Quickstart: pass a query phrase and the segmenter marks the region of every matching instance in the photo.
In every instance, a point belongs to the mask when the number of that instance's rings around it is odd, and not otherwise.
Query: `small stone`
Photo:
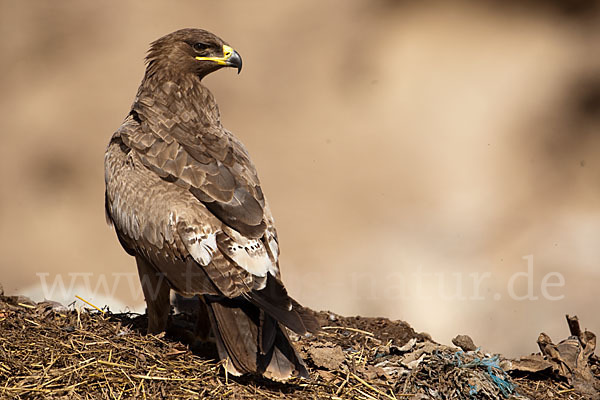
[[[452,339],[452,343],[460,348],[464,351],[473,351],[477,349],[477,347],[474,343],[472,339],[467,335],[457,335],[456,337]]]
[[[357,372],[369,381],[376,379],[387,379],[388,377],[383,368],[370,365],[365,365],[364,367],[360,366],[356,367]]]
[[[338,370],[344,361],[345,357],[341,347],[327,342],[325,345],[313,346],[310,347],[308,352],[315,366],[329,370]]]
[[[138,359],[143,363],[146,363],[147,360],[145,355],[139,352],[136,352],[135,354]]]
[[[325,382],[329,382],[333,381],[336,377],[336,375],[324,370],[318,370],[317,373]]]

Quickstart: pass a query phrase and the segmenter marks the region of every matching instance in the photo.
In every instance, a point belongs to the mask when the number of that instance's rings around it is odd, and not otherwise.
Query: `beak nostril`
[[[223,48],[223,55],[225,59],[229,58],[233,53],[233,49],[231,47],[224,45]]]

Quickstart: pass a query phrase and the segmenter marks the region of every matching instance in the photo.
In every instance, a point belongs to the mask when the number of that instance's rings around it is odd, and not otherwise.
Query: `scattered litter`
[[[417,342],[417,338],[411,338],[407,343],[402,346],[398,347],[394,347],[394,350],[391,350],[397,354],[403,353],[412,350]]]
[[[380,318],[344,317],[329,312],[315,313],[322,326],[329,327],[318,335],[300,336],[294,342],[311,372],[311,380],[294,379],[284,385],[255,377],[234,377],[224,374],[221,363],[215,361],[216,351],[214,344],[196,340],[193,332],[195,325],[194,315],[186,312],[171,315],[171,328],[167,335],[145,335],[146,316],[132,313],[114,314],[109,311],[77,307],[73,304],[68,307],[49,301],[35,303],[25,297],[1,296],[0,304],[0,398],[30,399],[53,398],[85,399],[166,398],[191,399],[304,399],[308,398],[412,400],[455,399],[543,399],[562,400],[599,399],[597,388],[600,378],[600,361],[594,354],[596,335],[579,329],[574,317],[569,319],[571,336],[555,345],[548,336],[541,335],[540,346],[542,353],[509,360],[497,355],[486,354],[478,349],[457,351],[456,347],[436,343],[426,334],[415,332],[407,323]]]
[[[509,361],[508,371],[511,371],[525,373],[541,373],[546,371],[550,371],[553,367],[553,364],[545,359],[541,354],[532,354],[532,355],[520,357],[520,358],[515,360]]]
[[[598,396],[600,399],[600,383],[597,378],[592,369],[593,364],[597,367],[599,359],[594,354],[596,346],[596,335],[588,330],[581,331],[578,318],[567,315],[566,317],[571,335],[557,344],[554,344],[549,336],[544,333],[540,334],[537,343],[546,361],[550,363],[554,374],[559,377],[564,379],[578,391],[585,394]]]

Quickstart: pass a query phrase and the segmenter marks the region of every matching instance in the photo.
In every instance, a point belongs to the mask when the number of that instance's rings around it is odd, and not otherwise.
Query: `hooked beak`
[[[233,49],[229,46],[223,44],[223,57],[195,57],[196,60],[205,61],[212,61],[220,65],[237,68],[239,74],[242,68],[242,60],[240,55]]]

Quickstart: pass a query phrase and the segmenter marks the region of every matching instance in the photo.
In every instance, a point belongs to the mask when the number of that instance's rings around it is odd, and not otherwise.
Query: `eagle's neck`
[[[191,129],[192,132],[205,129],[209,127],[221,127],[219,110],[213,95],[201,82],[197,76],[191,74],[180,77],[168,78],[155,76],[146,76],[142,82],[131,110],[136,112],[142,121],[174,121]]]

